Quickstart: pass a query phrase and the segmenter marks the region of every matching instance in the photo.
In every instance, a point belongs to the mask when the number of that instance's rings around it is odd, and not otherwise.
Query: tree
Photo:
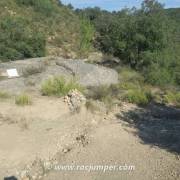
[[[134,8],[130,10],[131,9],[125,9],[119,12],[110,13],[105,11],[100,11],[100,9],[89,9],[89,8],[85,10],[86,17],[88,17],[94,24],[98,33],[97,34],[97,43],[101,50],[108,53],[111,53],[120,58],[126,63],[130,64],[133,68],[142,68],[142,66],[146,66],[151,64],[153,62],[147,60],[143,58],[144,55],[147,56],[161,50],[166,47],[167,43],[167,19],[164,13],[163,8],[161,4],[154,0],[145,0],[142,4],[142,6],[140,10]]]
[[[67,6],[69,9],[73,10],[74,8],[70,2]]]

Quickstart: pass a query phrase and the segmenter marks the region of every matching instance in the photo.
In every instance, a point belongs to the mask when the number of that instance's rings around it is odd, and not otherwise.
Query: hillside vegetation
[[[63,5],[57,0],[0,0],[0,42],[1,40],[0,49],[0,60],[3,61],[13,60],[34,57],[39,57],[49,55],[59,55],[67,57],[85,53],[90,46],[91,45],[87,45],[91,40],[91,36],[86,40],[83,39],[87,37],[87,31],[92,31],[92,35],[93,37],[93,29],[88,30],[85,20],[82,21],[72,10],[67,7]]]
[[[162,102],[172,102],[179,105],[180,65],[180,23],[179,19],[180,13],[180,9],[164,9],[163,5],[155,0],[148,0],[143,1],[141,8],[124,9],[116,12],[108,12],[97,7],[93,8],[87,8],[82,10],[78,9],[74,10],[71,5],[65,6],[58,0],[0,0],[0,61],[4,62],[11,60],[24,59],[34,57],[40,57],[49,55],[60,56],[67,58],[86,57],[90,51],[99,51],[103,52],[108,60],[114,56],[118,58],[118,62],[116,62],[115,67],[119,74],[120,80],[120,87],[115,88],[128,91],[122,98],[132,102],[136,102],[139,104],[145,104],[153,99],[148,91],[155,89],[161,89],[154,97]],[[111,90],[114,94],[114,89],[108,88],[107,91],[111,96]],[[114,68],[113,61],[109,61],[109,65]],[[37,70],[30,69],[30,73]],[[99,94],[104,94],[101,90]],[[106,92],[104,96],[108,96]]]
[[[95,47],[104,52],[115,56],[119,58],[123,64],[125,64],[138,71],[145,77],[145,81],[154,85],[180,84],[180,50],[179,52],[180,44],[180,23],[179,19],[180,13],[179,9],[173,9],[165,10],[162,4],[161,4],[155,0],[149,0],[143,2],[140,9],[132,8],[134,9],[126,9],[116,12],[108,12],[97,7],[93,8],[88,8],[83,10],[77,9],[76,11],[78,15],[87,17],[95,27],[96,31],[96,39],[94,43]]]

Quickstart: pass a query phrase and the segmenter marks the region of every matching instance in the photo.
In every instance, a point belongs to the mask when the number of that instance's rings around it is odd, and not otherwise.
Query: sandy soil
[[[20,107],[15,104],[13,99],[0,102],[0,177],[6,177],[4,176],[15,175],[19,170],[19,172],[27,166],[25,165],[31,164],[37,159],[48,160],[52,158],[57,152],[61,152],[64,148],[73,146],[76,142],[76,137],[83,135],[89,127],[89,124],[93,125],[94,117],[97,121],[101,120],[99,116],[95,116],[84,109],[79,113],[71,113],[68,108],[67,104],[64,103],[62,99],[41,97],[33,96],[33,104],[30,106]]]
[[[121,179],[128,180],[152,180],[156,179],[169,180],[176,180],[180,179],[180,164],[179,155],[168,151],[162,148],[143,143],[141,139],[136,135],[137,129],[133,127],[126,126],[127,124],[116,116],[117,111],[126,111],[135,107],[131,105],[123,105],[115,109],[113,113],[106,115],[99,113],[91,113],[84,108],[78,113],[71,113],[62,99],[42,97],[34,94],[32,106],[18,107],[12,99],[0,102],[0,177],[16,176],[23,180],[33,179],[54,180],[60,179],[65,180],[77,179],[80,180],[107,180],[117,180]],[[45,162],[55,163],[59,165],[122,165],[126,164],[135,166],[135,170],[131,171],[108,171],[104,173],[101,171],[92,172],[80,171],[63,171],[51,169],[50,171],[40,166]],[[26,179],[24,174],[28,175]],[[29,175],[27,172],[29,168]]]
[[[139,142],[139,139],[133,136],[129,133],[123,129],[121,125],[113,124],[97,128],[93,133],[91,137],[91,143],[87,147],[83,148],[77,148],[75,149],[64,157],[59,159],[59,165],[71,165],[73,164],[82,166],[83,165],[102,165],[106,166],[115,165],[135,165],[135,171],[105,171],[107,172],[99,171],[90,172],[84,171],[65,171],[55,170],[48,174],[43,180],[55,180],[59,179],[68,180],[75,179],[82,180],[80,179],[93,180],[117,180],[121,179],[126,180],[156,180],[154,179],[163,180],[178,180],[180,177],[180,163],[175,156],[163,150],[157,148],[153,148],[147,145],[144,145]]]

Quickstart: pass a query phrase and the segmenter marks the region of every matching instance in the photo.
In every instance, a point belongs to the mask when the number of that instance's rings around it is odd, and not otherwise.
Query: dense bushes
[[[19,59],[23,59],[31,57],[36,57],[48,55],[53,56],[74,57],[78,56],[80,49],[80,42],[82,38],[81,21],[79,17],[72,10],[68,8],[64,5],[58,0],[0,0],[0,5],[0,61],[3,61]],[[10,20],[10,25],[2,28],[2,23],[4,24],[5,20],[8,25]],[[19,37],[17,41],[13,38],[14,35]]]
[[[97,37],[97,41],[100,46],[99,48],[107,53],[112,53],[117,56],[121,58],[124,62],[129,64],[133,67],[142,67],[144,63],[144,59],[143,58],[144,54],[151,53],[162,50],[166,46],[167,42],[167,34],[166,23],[167,19],[162,12],[163,8],[158,2],[154,1],[144,1],[140,10],[135,9],[129,10],[125,10],[118,12],[111,13],[102,11],[98,9],[94,9],[100,13],[97,13],[88,9],[84,11],[85,16],[89,17],[89,18],[94,24],[98,32]],[[92,14],[89,13],[94,13],[94,18],[92,18]],[[145,66],[147,63],[151,63],[146,61]],[[153,5],[150,4],[153,2]]]
[[[167,16],[162,4],[155,0],[148,1],[143,1],[141,9],[126,9],[116,12],[111,13],[97,8],[88,8],[84,10],[78,10],[77,13],[86,17],[93,23],[96,29],[97,33],[96,32],[95,46],[106,53],[112,54],[115,56],[119,57],[124,64],[128,65],[142,73],[147,81],[147,82],[158,85],[173,84],[179,84],[179,76],[180,72],[179,59],[179,37],[180,33],[179,28],[179,22],[178,17],[176,22],[170,17]]]
[[[36,57],[44,56],[45,54],[45,36],[41,33],[29,28],[28,23],[28,21],[22,18],[14,17],[7,17],[0,20],[0,42],[1,40],[0,49],[0,60],[4,61],[11,60],[21,59],[25,58]]]
[[[172,84],[173,82],[173,77],[169,70],[168,69],[167,69],[156,65],[152,66],[147,70],[146,79],[147,82],[153,85],[159,85]]]

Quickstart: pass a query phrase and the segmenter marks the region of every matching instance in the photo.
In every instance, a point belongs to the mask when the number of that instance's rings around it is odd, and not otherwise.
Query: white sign
[[[18,77],[19,77],[19,75],[16,69],[7,69],[7,73],[9,78]]]

